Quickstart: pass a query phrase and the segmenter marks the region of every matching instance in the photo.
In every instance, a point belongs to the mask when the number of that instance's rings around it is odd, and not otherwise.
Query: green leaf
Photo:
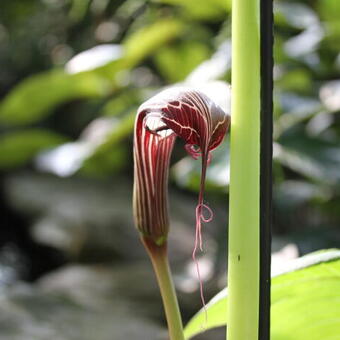
[[[275,22],[281,25],[286,25],[291,26],[295,28],[302,29],[307,28],[314,24],[318,24],[319,20],[317,15],[313,9],[305,4],[296,2],[277,2],[275,8]]]
[[[204,0],[153,0],[156,2],[167,3],[165,4],[175,5],[179,6],[183,8],[183,13],[188,16],[198,20],[206,20],[211,21],[209,20],[223,19],[228,11],[230,10],[230,0],[212,0],[208,1]]]
[[[140,93],[142,91],[138,90],[129,88],[126,90],[120,91],[111,99],[106,102],[101,111],[103,116],[118,116],[131,111],[137,107],[143,102],[144,98]]]
[[[124,43],[125,48],[126,52],[126,58],[128,66],[134,66],[159,48],[166,43],[177,37],[183,32],[184,26],[180,21],[172,19],[163,19],[153,24],[143,28],[135,32],[129,36]]]
[[[127,152],[127,145],[123,143],[124,139],[131,135],[133,128],[137,107],[122,117],[116,127],[109,133],[105,139],[94,151],[89,157],[85,159],[80,171],[88,175],[109,175],[121,169],[126,162],[127,158],[126,156]]]
[[[323,20],[332,21],[332,20],[337,21],[339,20],[340,12],[340,2],[337,0],[322,0],[318,1],[318,8],[320,15]]]
[[[329,196],[330,194],[328,188],[324,186],[312,183],[308,181],[296,180],[286,180],[279,183],[276,183],[273,191],[275,204],[278,208],[277,209],[285,214],[289,215],[291,211],[313,200],[317,200],[323,202],[329,200]]]
[[[0,169],[6,169],[13,168],[24,164],[28,161],[38,152],[44,149],[52,147],[62,143],[66,142],[66,138],[50,131],[41,129],[30,129],[30,130],[14,132],[3,135],[0,139]]]
[[[206,45],[201,43],[191,41],[193,42],[184,42],[178,45],[174,46],[165,47],[160,50],[155,56],[155,60],[160,71],[170,82],[174,82],[183,81],[188,74],[196,67],[202,62],[208,58],[209,54],[209,50]]]
[[[281,78],[277,82],[278,86],[284,91],[296,93],[310,93],[312,88],[312,79],[311,75],[309,71],[303,68],[297,68],[284,72]]]
[[[334,340],[339,339],[340,321],[340,250],[329,250],[311,254],[292,261],[288,267],[276,273],[272,279],[271,296],[271,340]],[[202,326],[205,330],[226,325],[227,315],[227,293],[226,289],[217,295],[207,304],[206,308],[208,315],[207,323],[205,323],[205,311],[201,310],[191,319],[185,329],[185,338],[189,339],[202,332]]]
[[[340,328],[340,251],[337,256],[338,260],[326,263],[322,263],[293,273],[280,276],[276,278],[272,290],[272,320],[271,335],[273,340],[283,340],[287,339],[298,340],[308,339],[309,340],[317,340],[322,339],[327,340],[339,338]]]
[[[88,10],[90,2],[90,0],[73,0],[72,3],[69,14],[71,21],[77,23],[84,19],[85,16]]]
[[[276,144],[275,159],[277,159],[284,165],[304,176],[317,180],[318,182],[333,185],[337,185],[340,181],[340,175],[339,171],[340,163],[340,151],[337,143],[326,141],[319,138],[312,138],[305,135],[301,129],[296,129],[288,134],[281,136],[278,141],[281,144]]]
[[[72,75],[59,70],[51,71],[32,76],[26,79],[13,89],[5,98],[1,103],[0,108],[0,123],[8,125],[21,125],[35,122],[39,120],[49,113],[51,108],[60,103],[72,99],[82,97],[98,97],[104,95],[108,90],[108,81],[92,72],[86,72]]]
[[[285,113],[279,116],[274,123],[274,131],[275,139],[292,128],[296,128],[298,124],[308,120],[322,111],[323,107],[320,101],[314,98],[302,96],[294,94],[287,92],[285,92],[280,95],[280,103],[277,107],[277,109],[280,104],[280,110],[283,110]]]
[[[7,125],[22,125],[36,122],[49,114],[54,107],[62,103],[73,99],[82,98],[91,98],[104,97],[113,91],[118,85],[115,76],[120,71],[128,70],[140,62],[149,55],[172,39],[180,35],[184,26],[180,21],[169,19],[163,19],[153,24],[143,28],[129,36],[124,43],[126,55],[121,59],[115,60],[90,71],[73,74],[69,74],[61,70],[54,70],[34,75],[24,80],[10,92],[0,104],[0,123]]]

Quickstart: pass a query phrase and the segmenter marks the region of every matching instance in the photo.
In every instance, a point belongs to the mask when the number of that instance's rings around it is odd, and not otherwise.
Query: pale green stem
[[[177,298],[175,291],[170,269],[168,259],[166,242],[159,246],[152,242],[145,239],[142,240],[147,250],[151,260],[157,279],[162,298],[167,321],[170,340],[184,340],[183,328],[180,311]]]
[[[260,32],[259,17],[260,7],[259,0],[233,0],[232,7],[232,109],[231,130],[230,193],[229,232],[228,287],[228,307],[227,340],[258,340],[259,304],[259,244],[260,166]]]

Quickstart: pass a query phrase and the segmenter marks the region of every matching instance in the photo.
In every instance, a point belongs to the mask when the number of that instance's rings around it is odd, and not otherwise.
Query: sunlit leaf
[[[285,41],[281,36],[277,35],[275,38],[275,43],[273,47],[273,53],[274,59],[275,61],[278,65],[287,61],[287,56],[284,52],[284,45]]]
[[[88,9],[90,0],[73,0],[72,2],[72,6],[69,13],[70,19],[75,22],[78,22],[82,20],[85,16]]]
[[[185,82],[192,84],[193,86],[197,86],[197,84],[206,83],[210,82],[214,80],[222,78],[229,69],[230,71],[231,63],[231,41],[228,39],[220,45],[210,59],[206,60],[193,70],[187,78]]]
[[[329,250],[308,255],[290,262],[287,267],[276,272],[272,278],[271,297],[271,340],[278,340],[334,340],[338,338],[340,326],[340,250]],[[227,317],[227,291],[223,290],[210,301],[207,306],[208,319],[205,324],[205,311],[201,310],[191,319],[185,329],[185,338],[189,339],[203,331],[203,326],[208,329],[226,325]]]
[[[0,104],[0,122],[7,125],[21,125],[35,122],[43,118],[46,114],[50,113],[51,108],[58,104],[71,99],[85,97],[100,97],[107,93],[109,88],[108,80],[101,77],[93,73],[81,73],[73,75],[68,74],[60,70],[54,70],[29,77],[22,82],[10,92]]]
[[[296,2],[284,2],[275,2],[275,8],[276,18],[280,18],[280,14],[283,17],[285,22],[281,22],[281,19],[279,24],[287,24],[293,27],[302,29],[307,28],[311,25],[316,24],[319,22],[318,16],[316,14],[310,7],[305,4]],[[278,23],[278,20],[275,22]]]
[[[143,99],[139,92],[140,91],[135,91],[131,89],[126,90],[128,91],[121,91],[118,93],[111,99],[106,102],[101,111],[103,115],[108,116],[116,116],[126,112],[128,112],[137,107]]]
[[[230,8],[230,4],[229,0],[212,0],[208,1],[204,0],[155,0],[153,1],[158,2],[179,6],[183,8],[183,14],[190,16],[195,19],[204,20],[210,20],[223,19]]]
[[[272,318],[271,336],[273,340],[284,340],[290,337],[293,340],[317,340],[322,339],[326,340],[335,339],[339,336],[340,322],[340,252],[335,253],[331,262],[322,263],[288,274],[276,277],[273,281],[271,310]]]
[[[312,88],[312,79],[311,75],[309,71],[303,68],[296,68],[298,69],[287,70],[277,82],[277,86],[278,86],[284,91],[299,93],[310,93]]]
[[[29,77],[22,82],[11,91],[0,104],[0,122],[9,125],[19,125],[31,123],[38,121],[46,115],[49,114],[54,107],[66,101],[79,98],[103,97],[113,91],[118,84],[116,76],[119,71],[126,70],[134,66],[144,58],[164,44],[177,36],[181,33],[183,26],[181,22],[169,19],[159,21],[130,35],[124,43],[126,54],[124,58],[112,61],[91,71],[84,72],[73,74],[69,74],[60,70],[54,70]]]
[[[108,137],[116,128],[120,124],[120,120],[114,117],[107,118],[102,117],[93,120],[84,130],[77,141],[65,143],[52,149],[50,149],[39,154],[35,161],[36,168],[45,172],[49,172],[61,176],[66,177],[74,174],[81,168],[85,160],[92,156],[95,151],[105,142]]]
[[[133,129],[137,107],[123,117],[112,130],[112,131],[108,133],[104,141],[95,148],[89,157],[85,158],[81,167],[81,172],[94,175],[95,174],[109,174],[121,168],[126,163],[127,159],[126,155],[127,153],[127,146],[122,143],[131,133]]]
[[[110,177],[123,169],[125,169],[131,160],[127,157],[130,150],[127,144],[122,142],[117,142],[114,148],[108,152],[100,152],[100,150],[88,159],[83,162],[82,166],[79,171],[82,174],[93,177]]]
[[[334,122],[334,118],[335,118],[333,114],[329,112],[321,112],[310,119],[308,123],[306,125],[306,131],[308,136],[313,137],[317,137],[321,135],[325,136],[329,135],[328,139],[332,133],[332,125]],[[334,136],[333,134],[333,138],[329,139],[334,141]]]
[[[333,20],[338,21],[340,16],[340,2],[337,0],[322,0],[317,2],[319,11],[320,14],[322,19],[329,20]]]
[[[11,168],[25,164],[28,161],[38,152],[44,149],[58,145],[66,141],[66,138],[51,131],[40,129],[29,129],[29,130],[14,132],[2,135],[0,139],[0,168],[6,169]]]
[[[180,45],[165,47],[158,52],[155,57],[156,62],[159,68],[161,74],[165,76],[165,78],[171,82],[175,82],[184,80],[187,75],[197,66],[207,58],[209,54],[209,49],[203,44],[196,42],[185,42]]]
[[[305,30],[301,33],[287,40],[284,45],[284,49],[288,56],[294,58],[298,58],[303,57],[315,51],[319,45],[319,44],[324,37],[324,30],[320,24],[315,24],[310,26]]]
[[[285,113],[279,116],[274,123],[274,134],[276,138],[277,138],[288,130],[295,127],[300,123],[305,121],[319,113],[320,113],[323,107],[320,101],[312,97],[308,97],[286,92],[280,94],[280,104],[281,108]]]
[[[117,44],[102,44],[82,52],[78,54],[73,57],[66,63],[65,68],[66,72],[71,74],[76,73],[92,70],[107,64],[122,57],[122,47]]]
[[[336,80],[325,83],[321,88],[320,91],[320,97],[323,103],[328,110],[333,111],[339,111],[340,109],[340,80]]]
[[[151,25],[144,27],[141,29],[128,36],[124,43],[126,54],[127,63],[130,67],[136,64],[166,43],[179,36],[182,32],[184,28],[183,23],[177,20],[173,19],[162,19]]]

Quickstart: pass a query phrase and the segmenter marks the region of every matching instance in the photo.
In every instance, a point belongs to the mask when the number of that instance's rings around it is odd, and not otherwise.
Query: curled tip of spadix
[[[211,222],[213,218],[213,212],[209,206],[205,204],[198,204],[196,208],[197,213],[201,220],[202,221],[206,223]],[[207,212],[209,214],[205,216],[204,213],[204,208]]]

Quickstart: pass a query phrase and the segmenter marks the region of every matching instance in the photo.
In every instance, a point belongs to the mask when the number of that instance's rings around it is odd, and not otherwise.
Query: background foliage
[[[208,83],[215,95],[223,100],[225,96],[219,81],[230,82],[230,1],[222,0],[41,0],[12,1],[2,3],[0,15],[0,172],[2,187],[4,219],[2,253],[8,244],[17,244],[25,250],[26,262],[35,259],[32,242],[32,233],[27,227],[32,225],[32,212],[25,211],[17,202],[25,192],[21,179],[28,174],[39,178],[49,173],[54,180],[60,176],[68,189],[83,178],[99,185],[111,180],[126,182],[126,191],[130,191],[132,171],[132,132],[135,113],[141,102],[167,85],[181,83],[196,86]],[[294,243],[301,254],[322,248],[336,246],[340,240],[340,36],[340,2],[336,0],[275,1],[275,59],[274,188],[275,221],[273,226],[274,238],[279,244]],[[190,200],[195,200],[193,193],[197,192],[200,169],[199,163],[187,158],[181,148],[176,148],[171,174],[171,186]],[[228,139],[224,147],[216,151],[208,175],[208,196],[211,201],[227,206],[228,176]],[[21,271],[20,278],[33,278],[61,263],[52,256],[39,264],[34,275],[35,262],[26,270]],[[225,224],[221,222],[211,237],[218,246],[213,259],[219,272],[220,255],[225,253]],[[17,183],[19,197],[13,194],[12,183]],[[90,252],[86,259],[91,261],[98,256]],[[59,243],[52,241],[52,249],[60,248]],[[33,242],[45,240],[40,234]],[[124,188],[120,191],[113,186],[112,190],[124,194]],[[52,194],[47,189],[46,200]]]

